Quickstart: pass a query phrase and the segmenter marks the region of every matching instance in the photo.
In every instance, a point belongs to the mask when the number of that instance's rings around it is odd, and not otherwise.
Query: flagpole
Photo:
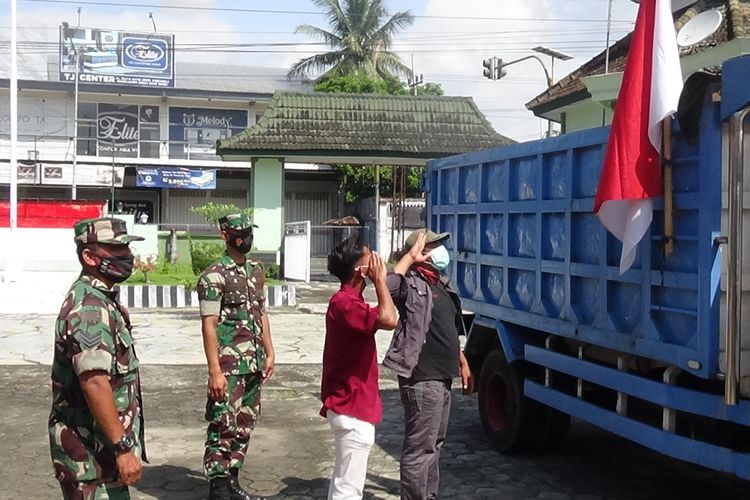
[[[672,157],[672,117],[668,116],[662,121],[663,133],[662,131],[663,142],[662,146],[664,167],[664,253],[668,256],[674,252],[674,233],[673,202],[673,180]]]
[[[11,0],[11,4],[10,73],[9,89],[10,99],[10,160],[9,164],[10,174],[10,194],[9,198],[10,208],[10,238],[11,244],[7,246],[5,269],[6,278],[10,281],[15,281],[16,268],[15,249],[17,230],[17,215],[18,193],[17,164],[18,121],[17,48],[17,0]]]

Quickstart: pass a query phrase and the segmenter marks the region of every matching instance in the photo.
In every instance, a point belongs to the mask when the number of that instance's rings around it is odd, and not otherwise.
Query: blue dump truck
[[[705,78],[703,84],[688,85],[681,101],[692,104],[681,119],[673,121],[671,145],[672,193],[654,202],[654,221],[639,246],[635,265],[623,274],[619,274],[620,242],[605,230],[592,209],[608,137],[607,127],[430,161],[425,176],[428,224],[433,230],[450,232],[451,277],[472,320],[465,351],[478,382],[478,408],[488,440],[503,453],[545,449],[561,441],[573,416],[670,456],[750,479],[750,328],[750,275],[750,266],[742,267],[750,246],[743,245],[742,228],[750,229],[750,201],[744,201],[743,171],[750,148],[744,143],[750,101],[750,56],[724,62],[721,77]]]

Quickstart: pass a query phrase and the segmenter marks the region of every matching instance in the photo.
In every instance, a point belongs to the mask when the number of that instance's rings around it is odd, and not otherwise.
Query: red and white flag
[[[646,232],[652,220],[652,198],[661,195],[661,154],[662,120],[676,111],[683,83],[670,0],[641,0],[614,115],[604,162],[595,200],[594,209],[603,225],[623,243],[620,265],[620,274],[629,269],[634,261],[638,243]]]

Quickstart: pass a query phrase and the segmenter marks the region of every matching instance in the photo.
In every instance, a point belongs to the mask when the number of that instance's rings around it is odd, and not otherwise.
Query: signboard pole
[[[115,162],[114,145],[113,143],[112,154],[112,173],[111,178],[112,176],[111,189],[111,201],[112,199],[111,210],[112,216],[114,219],[115,206],[116,208],[115,199]]]
[[[72,176],[72,188],[71,192],[72,200],[76,200],[77,198],[76,169],[77,170],[78,128],[77,126],[78,122],[78,109],[79,87],[79,71],[80,65],[78,48],[75,48],[75,79],[74,102],[74,121],[73,144]]]

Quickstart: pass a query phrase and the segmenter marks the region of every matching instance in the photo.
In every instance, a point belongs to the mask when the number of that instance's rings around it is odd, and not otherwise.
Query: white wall
[[[65,294],[80,272],[81,267],[77,258],[73,230],[69,228],[18,228],[13,235],[9,228],[0,228],[0,314],[25,313],[56,313],[59,309]],[[131,244],[134,254],[146,256],[151,255],[156,256],[158,252],[157,227],[152,224],[133,224],[132,216],[122,216],[126,221],[129,233],[141,236],[147,239]]]

